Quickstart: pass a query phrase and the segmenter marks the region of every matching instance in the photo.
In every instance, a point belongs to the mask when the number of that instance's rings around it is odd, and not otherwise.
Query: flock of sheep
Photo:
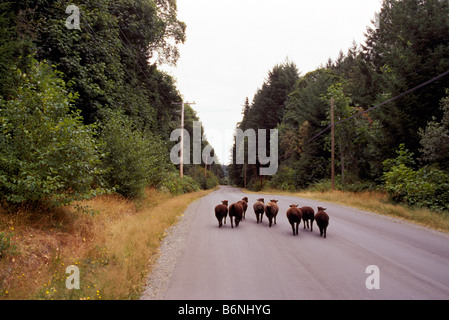
[[[325,212],[326,208],[318,207],[318,210],[316,214],[313,208],[309,207],[303,207],[299,208],[298,205],[291,205],[286,214],[286,215],[290,224],[291,224],[293,233],[294,236],[298,235],[298,228],[302,219],[304,222],[304,227],[313,231],[313,222],[315,220],[320,230],[320,235],[326,237],[326,232],[329,222],[329,215]],[[228,206],[228,200],[223,200],[222,204],[215,206],[215,215],[218,221],[220,229],[226,222],[226,217],[229,215],[231,222],[231,227],[234,228],[234,221],[237,228],[240,222],[240,221],[245,219],[246,212],[248,207],[248,198],[244,197],[242,200]],[[273,222],[276,224],[276,217],[279,211],[279,208],[277,204],[278,200],[270,200],[270,202],[265,205],[263,197],[254,202],[253,209],[257,219],[257,223],[262,222],[264,212],[269,221],[269,226],[271,229]]]

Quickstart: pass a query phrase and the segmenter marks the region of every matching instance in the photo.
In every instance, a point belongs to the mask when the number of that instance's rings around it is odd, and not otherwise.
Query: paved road
[[[237,229],[232,229],[229,223],[219,230],[213,208],[223,200],[238,201],[245,195],[238,189],[223,187],[217,191],[191,205],[185,214],[192,214],[190,230],[187,234],[184,248],[176,265],[163,299],[224,300],[241,300],[352,299],[449,299],[449,236],[444,234],[395,219],[337,205],[293,197],[246,194],[250,205],[246,218]],[[330,218],[327,239],[320,238],[316,223],[312,233],[301,228],[298,236],[294,238],[285,214],[290,204],[327,207]],[[280,210],[276,226],[269,228],[267,218],[258,225],[251,205],[259,198],[278,199]],[[375,274],[366,272],[367,267],[372,265],[379,267],[379,289],[367,290],[366,279],[371,276],[369,283],[376,284],[371,279]]]

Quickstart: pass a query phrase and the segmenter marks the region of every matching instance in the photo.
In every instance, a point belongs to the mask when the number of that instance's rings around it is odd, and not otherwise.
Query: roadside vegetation
[[[204,190],[176,196],[147,187],[144,198],[131,200],[117,194],[101,196],[69,206],[52,209],[43,209],[39,212],[26,207],[19,208],[14,215],[0,207],[0,299],[83,299],[87,300],[120,299],[138,299],[152,266],[158,256],[158,249],[167,229],[175,223],[190,203],[212,192]],[[80,290],[67,290],[65,282],[68,276],[65,269],[71,265],[78,266],[80,271]]]
[[[220,183],[224,173],[220,164],[186,165],[184,178],[179,176],[179,167],[170,162],[170,150],[179,142],[170,140],[171,132],[180,126],[181,118],[178,104],[182,99],[173,78],[159,69],[159,65],[165,63],[175,64],[179,56],[178,45],[184,42],[186,25],[177,18],[176,1],[81,0],[74,3],[81,15],[79,29],[66,27],[68,1],[56,0],[38,0],[16,1],[0,2],[0,299],[131,299],[137,297],[149,265],[166,228],[170,226],[191,201],[206,194]],[[69,265],[78,265],[81,272],[82,290],[65,290],[65,268]],[[197,114],[190,106],[185,105],[185,123],[199,121]],[[193,138],[192,125],[185,128]],[[209,143],[202,139],[203,146]]]
[[[237,124],[237,128],[243,131],[261,129],[277,129],[279,134],[278,155],[279,169],[273,177],[260,176],[260,169],[271,164],[254,163],[245,158],[245,163],[232,162],[228,169],[231,183],[237,186],[257,191],[268,187],[288,191],[296,191],[325,188],[331,176],[331,105],[334,104],[334,138],[335,172],[339,185],[338,189],[348,191],[365,191],[367,195],[379,190],[385,200],[422,212],[429,210],[436,216],[447,217],[449,209],[449,48],[447,40],[449,36],[449,2],[434,0],[384,0],[375,20],[368,24],[363,43],[355,43],[346,52],[342,51],[336,60],[323,61],[323,66],[303,75],[293,62],[288,60],[275,66],[268,73],[266,80],[251,100],[242,96],[244,103],[242,121]],[[234,156],[239,147],[235,138],[233,150]],[[257,154],[255,159],[266,156]]]

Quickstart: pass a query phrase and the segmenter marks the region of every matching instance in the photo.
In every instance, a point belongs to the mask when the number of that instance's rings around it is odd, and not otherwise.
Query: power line
[[[354,115],[334,123],[328,126],[313,137],[304,144],[309,144],[323,134],[328,130],[334,126],[341,124],[376,109],[396,100],[411,93],[428,85],[448,75],[449,74],[449,70],[407,91],[401,94],[381,103],[377,105],[366,110],[360,112]]]

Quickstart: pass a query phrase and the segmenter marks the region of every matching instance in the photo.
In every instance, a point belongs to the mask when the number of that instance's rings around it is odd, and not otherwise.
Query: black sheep
[[[221,205],[217,205],[215,208],[215,215],[219,223],[219,228],[221,228],[223,224],[222,222],[224,218],[224,224],[226,224],[226,219],[228,212],[228,202],[227,200],[223,200]]]
[[[246,213],[248,206],[248,199],[249,198],[245,197],[241,200],[243,201],[243,205],[242,203],[244,211],[243,212],[243,219],[244,221],[246,217]]]
[[[309,219],[310,221],[310,229],[312,233],[313,231],[313,225],[315,213],[314,209],[310,207],[305,206],[300,208],[303,214],[302,219],[304,222],[304,229],[306,229],[306,222],[307,224],[307,229],[309,229]]]
[[[326,234],[327,228],[329,224],[329,217],[327,213],[325,212],[326,208],[318,207],[318,211],[315,216],[315,219],[318,226],[320,230],[320,236],[323,236],[324,234],[324,238],[326,238]]]
[[[233,229],[233,219],[234,217],[236,227],[238,227],[239,224],[242,219],[243,211],[243,206],[239,203],[234,203],[229,206],[229,215],[231,222],[231,226]]]
[[[279,208],[277,204],[278,200],[270,200],[270,204],[269,202],[265,207],[265,213],[267,217],[269,220],[269,227],[271,228],[274,219],[274,223],[276,226],[276,217],[279,210]]]
[[[286,214],[288,219],[288,220],[292,227],[293,232],[293,236],[298,235],[298,230],[303,214],[301,210],[302,209],[299,209],[297,205],[291,205]]]
[[[257,218],[257,223],[262,222],[265,207],[264,203],[264,199],[263,198],[259,198],[255,204],[254,202],[253,208]]]

